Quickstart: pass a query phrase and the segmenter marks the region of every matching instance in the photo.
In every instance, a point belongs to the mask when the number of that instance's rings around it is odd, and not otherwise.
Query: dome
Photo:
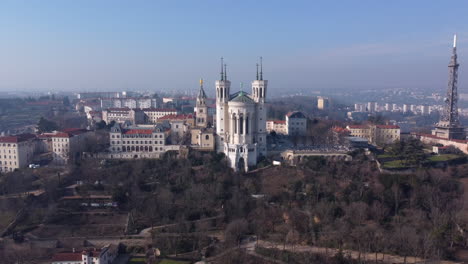
[[[233,95],[231,100],[229,101],[232,102],[251,103],[255,103],[253,99],[246,93],[242,91],[239,92]]]

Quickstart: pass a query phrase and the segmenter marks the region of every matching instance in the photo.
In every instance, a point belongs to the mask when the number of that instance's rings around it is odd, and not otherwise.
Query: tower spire
[[[227,64],[224,64],[224,80],[227,80]]]
[[[448,64],[449,70],[449,78],[447,92],[446,103],[443,115],[442,116],[441,121],[445,121],[445,123],[448,127],[457,126],[459,125],[458,110],[457,106],[458,98],[457,84],[458,78],[458,69],[459,65],[457,61],[457,56],[456,47],[457,37],[455,33],[453,40],[453,51],[449,65]]]
[[[259,80],[259,65],[257,62],[256,67],[256,80]]]
[[[220,73],[221,77],[221,81],[225,80],[224,79],[223,64],[224,66],[223,57],[221,57],[221,72]]]
[[[202,78],[201,78],[199,82],[200,83],[200,87],[199,92],[197,97],[197,101],[203,102],[202,101],[207,98],[206,94],[203,88],[203,84],[204,82]]]
[[[260,59],[260,80],[263,80],[263,60],[261,56]]]

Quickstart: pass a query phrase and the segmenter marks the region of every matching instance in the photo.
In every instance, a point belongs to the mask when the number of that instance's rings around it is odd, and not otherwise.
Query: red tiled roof
[[[286,124],[286,121],[282,120],[268,120],[269,122],[273,122],[275,124]]]
[[[166,115],[158,119],[161,120],[180,120],[193,119],[194,117],[194,115],[192,114],[178,114],[176,115],[172,114],[170,115]]]
[[[146,108],[142,110],[145,111],[160,112],[177,112],[177,110],[172,108]]]
[[[122,133],[125,134],[152,134],[153,132],[153,130],[151,129],[128,129],[130,130],[126,130]]]
[[[332,127],[332,131],[339,133],[349,133],[350,131],[348,129],[337,126],[333,126],[335,127]]]
[[[367,129],[370,128],[366,125],[349,125],[348,127],[351,129]]]
[[[81,261],[82,259],[82,255],[81,251],[80,253],[74,252],[76,253],[70,252],[64,252],[62,253],[58,253],[54,255],[53,254],[52,261],[54,262],[63,261],[61,262],[68,261]]]
[[[400,127],[396,125],[376,125],[377,128],[386,129],[399,129]]]
[[[18,134],[20,135],[8,136],[0,137],[0,142],[7,143],[16,143],[26,141],[32,138],[35,138],[36,136],[32,134]]]
[[[75,128],[68,128],[70,129],[65,129],[56,133],[51,135],[51,137],[64,137],[68,138],[77,135],[82,134],[87,132],[89,131],[85,129]]]

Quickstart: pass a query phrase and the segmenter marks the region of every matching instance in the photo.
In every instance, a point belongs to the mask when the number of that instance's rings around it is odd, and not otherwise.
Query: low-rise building
[[[36,147],[36,136],[32,134],[20,134],[20,135],[0,137],[0,172],[10,172],[16,169],[23,168],[27,167],[33,160],[34,155]]]
[[[123,123],[127,121],[131,122],[133,124],[141,124],[145,122],[145,114],[142,110],[138,109],[122,108],[108,108],[110,109],[103,110],[102,113],[102,120],[103,120],[108,124],[114,121],[117,123]]]
[[[278,134],[287,135],[287,130],[286,121],[282,120],[267,120],[266,125],[266,129],[268,133],[274,132]]]
[[[155,124],[158,122],[159,118],[169,115],[177,115],[178,113],[179,112],[175,109],[171,108],[145,108],[147,109],[143,109],[145,122],[148,123]]]
[[[286,116],[286,123],[287,135],[305,135],[307,132],[307,118],[302,112],[298,111],[293,111],[295,112],[289,112]]]
[[[168,150],[178,150],[179,145],[168,145],[166,141],[170,132],[170,127],[166,126],[163,124],[131,126],[127,127],[120,124],[116,124],[111,128],[110,135],[110,158],[120,158],[124,159],[131,158],[158,158]]]
[[[414,134],[415,137],[418,138],[425,144],[435,145],[440,144],[444,146],[452,146],[458,149],[463,152],[463,153],[468,154],[468,140],[453,139],[449,139],[436,136],[437,135],[425,134]]]
[[[350,135],[354,137],[358,137],[367,139],[370,144],[381,145],[390,144],[400,140],[400,127],[396,125],[350,125],[346,127],[350,132]]]
[[[82,153],[86,147],[86,141],[88,137],[92,135],[93,132],[85,129],[66,129],[62,131],[57,131],[52,133],[48,133],[47,136],[51,138],[51,143],[53,159],[54,164],[59,165],[65,165],[80,158]]]
[[[117,246],[113,245],[109,245],[99,249],[94,248],[92,249],[85,249],[80,252],[73,250],[70,252],[64,252],[58,253],[53,255],[51,263],[54,264],[112,264],[118,255],[118,250]]]

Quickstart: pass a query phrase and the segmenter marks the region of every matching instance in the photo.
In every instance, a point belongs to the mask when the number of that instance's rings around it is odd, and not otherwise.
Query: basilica
[[[218,152],[223,152],[227,156],[230,166],[235,170],[248,171],[250,167],[255,166],[259,158],[266,155],[267,148],[266,143],[266,96],[268,80],[263,80],[263,67],[260,59],[260,65],[257,64],[257,72],[256,79],[252,83],[252,91],[250,95],[242,90],[232,94],[230,93],[231,83],[227,78],[226,66],[221,60],[221,79],[215,82],[216,92],[216,147]]]

